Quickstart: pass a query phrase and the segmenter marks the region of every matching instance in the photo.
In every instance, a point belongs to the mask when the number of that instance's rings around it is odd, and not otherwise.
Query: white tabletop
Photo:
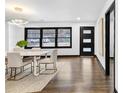
[[[46,51],[40,50],[42,51],[38,50],[34,50],[28,49],[23,49],[25,50],[17,51],[10,51],[12,52],[16,52],[20,53],[21,56],[38,56],[43,55],[49,53],[49,51],[44,50]]]
[[[43,55],[49,52],[50,51],[20,51],[20,55],[23,56],[38,56]]]

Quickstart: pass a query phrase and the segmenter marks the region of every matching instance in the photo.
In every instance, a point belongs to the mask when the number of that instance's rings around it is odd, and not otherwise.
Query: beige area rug
[[[30,93],[38,91],[42,91],[42,90],[50,81],[59,71],[60,70],[61,70],[64,65],[64,62],[58,62],[57,64],[57,68],[58,70],[53,74],[45,75],[41,75],[37,76],[37,77],[32,74],[31,74],[20,80],[16,81],[10,81],[6,80],[5,83],[5,89],[6,93]],[[30,71],[30,69],[25,72],[25,73],[29,73]],[[8,77],[6,74],[6,79]],[[19,75],[18,77],[20,77]]]

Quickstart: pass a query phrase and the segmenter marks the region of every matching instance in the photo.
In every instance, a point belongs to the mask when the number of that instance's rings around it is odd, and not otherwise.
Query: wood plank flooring
[[[58,73],[48,84],[42,91],[36,92],[37,93],[113,93],[113,83],[111,79],[111,77],[106,77],[104,74],[97,61],[96,58],[92,57],[60,57],[62,58],[58,58],[58,62],[66,62],[66,66],[63,67]]]

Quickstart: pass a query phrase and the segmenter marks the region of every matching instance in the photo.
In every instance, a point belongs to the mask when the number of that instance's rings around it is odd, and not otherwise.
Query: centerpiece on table
[[[28,42],[25,40],[21,40],[17,42],[16,45],[17,46],[21,48],[22,48],[28,45]]]

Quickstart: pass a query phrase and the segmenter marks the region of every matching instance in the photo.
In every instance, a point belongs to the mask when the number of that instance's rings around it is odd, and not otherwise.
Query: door
[[[93,56],[94,54],[94,27],[80,27],[80,55],[83,56]]]

